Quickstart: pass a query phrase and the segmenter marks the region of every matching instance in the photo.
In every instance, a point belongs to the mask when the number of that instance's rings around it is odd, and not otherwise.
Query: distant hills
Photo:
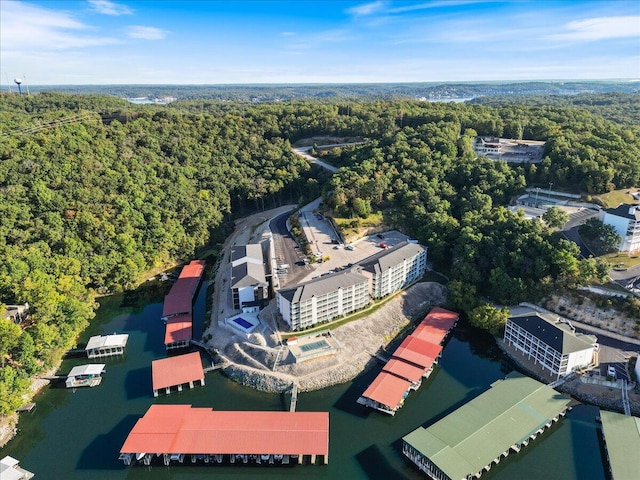
[[[150,100],[170,98],[178,100],[210,99],[215,100],[258,102],[273,102],[300,99],[325,99],[329,100],[344,99],[360,100],[383,99],[415,99],[429,101],[459,101],[482,97],[505,96],[558,95],[572,95],[584,93],[606,93],[610,92],[631,93],[640,93],[640,81],[636,80],[601,81],[551,81],[460,83],[390,83],[368,84],[264,84],[238,85],[80,85],[28,86],[31,93],[46,91],[79,94],[101,94],[125,98],[146,98]],[[6,91],[8,86],[3,86],[1,90]],[[11,85],[13,91],[16,87]]]

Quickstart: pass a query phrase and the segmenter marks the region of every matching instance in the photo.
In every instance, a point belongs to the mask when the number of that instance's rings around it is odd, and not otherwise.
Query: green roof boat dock
[[[494,382],[490,389],[427,428],[421,427],[403,437],[403,454],[434,480],[456,480],[478,478],[512,452],[517,452],[566,414],[572,400],[562,395],[549,386],[513,371],[505,379]]]

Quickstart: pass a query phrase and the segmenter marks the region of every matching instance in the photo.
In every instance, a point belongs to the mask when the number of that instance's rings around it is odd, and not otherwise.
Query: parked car
[[[351,245],[347,245],[346,247],[345,245],[345,250],[353,251],[354,249],[355,248]]]
[[[379,245],[379,247],[383,249],[387,249],[388,247],[388,246],[385,242],[381,242]]]

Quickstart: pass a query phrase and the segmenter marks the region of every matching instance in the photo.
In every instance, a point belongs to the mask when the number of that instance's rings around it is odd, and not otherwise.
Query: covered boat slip
[[[602,410],[600,412],[602,424],[602,430],[607,458],[612,479],[617,480],[622,480],[636,478],[640,477],[640,418]]]
[[[172,287],[170,291],[165,297],[163,306],[162,319],[166,322],[165,333],[165,346],[167,350],[187,347],[192,337],[192,329],[193,299],[200,285],[204,271],[205,263],[203,260],[194,260],[183,268],[176,282]]]
[[[106,364],[89,364],[73,367],[67,376],[65,383],[67,388],[88,387],[92,387],[100,384],[102,379],[101,375],[105,372]]]
[[[491,388],[444,418],[427,428],[418,428],[403,438],[403,453],[432,478],[440,480],[456,480],[480,476],[512,451],[517,452],[567,412],[571,400],[563,396],[550,387],[514,371],[504,379],[494,383]]]
[[[94,336],[90,338],[86,346],[85,350],[87,354],[87,357],[91,359],[124,354],[129,335],[127,334],[112,334],[114,335],[98,336]]]
[[[391,415],[395,415],[396,411],[402,406],[413,383],[389,373],[382,371],[374,380],[367,389],[357,401],[360,404],[380,411]]]
[[[164,341],[166,349],[169,350],[188,347],[191,339],[192,339],[192,314],[185,314],[172,317],[166,321],[165,330],[165,337]]]
[[[177,387],[178,391],[181,391],[184,384],[188,384],[190,388],[194,388],[194,382],[199,381],[201,386],[205,384],[204,373],[200,355],[197,351],[192,353],[156,360],[152,362],[152,385],[154,397],[157,397],[159,391],[164,390],[166,394],[169,394],[172,387]]]
[[[252,461],[274,463],[286,463],[293,458],[302,462],[306,455],[314,465],[318,456],[323,458],[323,463],[328,463],[329,432],[329,412],[222,411],[205,408],[194,408],[189,405],[152,405],[130,432],[120,451],[120,458],[128,465],[135,459],[149,466],[154,457],[162,457],[166,466],[173,460],[181,462],[188,456],[192,461],[217,462],[227,461],[231,463]]]
[[[388,361],[381,372],[357,401],[357,403],[376,409],[386,414],[394,415],[403,404],[410,390],[417,390],[420,386],[423,378],[428,378],[442,353],[443,348],[442,343],[459,318],[458,314],[435,306],[410,335],[405,338],[392,354],[392,358]]]

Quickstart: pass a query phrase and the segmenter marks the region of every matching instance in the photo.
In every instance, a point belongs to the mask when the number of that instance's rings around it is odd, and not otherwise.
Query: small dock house
[[[199,382],[203,386],[205,385],[204,374],[200,354],[196,352],[152,361],[152,385],[154,397],[157,397],[160,390],[165,390],[166,394],[170,393],[172,387],[177,387],[177,391],[182,391],[182,386],[187,383],[191,389],[194,387],[194,382]]]
[[[88,364],[74,367],[69,373],[65,382],[66,388],[86,387],[84,386],[91,387],[96,386],[100,384],[102,379],[102,375],[105,371],[105,364]]]
[[[123,355],[129,336],[128,334],[111,334],[113,335],[99,336],[94,336],[90,338],[85,349],[88,359],[119,355]]]
[[[34,477],[34,474],[20,467],[19,466],[19,461],[11,456],[6,456],[0,460],[0,479],[5,480],[28,480]]]

